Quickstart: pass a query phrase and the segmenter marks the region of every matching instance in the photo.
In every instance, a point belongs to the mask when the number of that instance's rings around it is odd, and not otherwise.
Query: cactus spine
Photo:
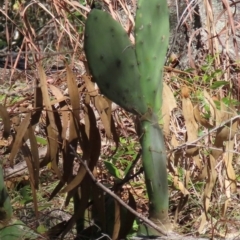
[[[135,46],[132,46],[125,32],[118,23],[111,18],[107,13],[95,9],[91,11],[86,22],[84,47],[90,70],[102,93],[128,111],[137,115],[139,120],[139,135],[142,148],[142,159],[145,176],[147,190],[149,198],[149,218],[153,221],[161,228],[164,226],[164,230],[170,230],[170,226],[168,218],[168,191],[165,146],[162,131],[157,123],[160,117],[162,101],[162,75],[168,43],[169,33],[169,22],[167,0],[138,0],[136,16],[135,36],[136,42]],[[141,224],[138,234],[142,236],[159,236],[159,233]]]

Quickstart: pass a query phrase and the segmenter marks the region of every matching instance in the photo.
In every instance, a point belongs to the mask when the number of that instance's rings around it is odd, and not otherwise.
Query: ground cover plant
[[[130,44],[136,41],[133,30],[140,24],[133,19],[136,13],[136,1],[118,1],[74,1],[6,2],[0,13],[5,22],[2,26],[0,63],[1,69],[1,105],[0,109],[1,121],[1,164],[4,171],[5,185],[0,185],[1,201],[4,205],[1,217],[1,232],[4,236],[14,232],[11,227],[21,226],[24,231],[16,231],[21,236],[12,236],[12,239],[75,239],[130,239],[139,234],[139,226],[147,226],[151,229],[159,230],[149,214],[149,189],[146,189],[142,166],[144,150],[144,144],[140,145],[141,137],[136,128],[137,119],[130,113],[121,108],[122,103],[114,99],[120,106],[113,103],[105,97],[112,98],[100,87],[100,92],[91,76],[90,65],[85,57],[84,46],[85,23],[90,10],[94,7],[107,12],[122,25],[129,37]],[[166,148],[169,200],[168,218],[172,225],[173,233],[164,239],[179,239],[195,237],[237,239],[239,224],[239,136],[238,132],[239,90],[237,77],[239,69],[237,40],[234,44],[236,56],[232,57],[228,52],[220,51],[214,20],[220,18],[206,2],[205,7],[207,21],[208,44],[203,46],[197,58],[193,60],[192,50],[193,35],[188,39],[189,66],[181,68],[181,57],[168,52],[165,62],[162,94],[162,107],[161,116],[158,120],[158,127],[162,129]],[[230,23],[222,28],[223,33],[227,28],[231,37],[238,32],[238,22],[234,18],[233,6],[237,9],[239,4],[222,1]],[[195,10],[193,3],[186,3],[185,11],[186,18],[178,23],[184,28],[191,19],[191,15]],[[160,96],[157,107],[161,102]]]

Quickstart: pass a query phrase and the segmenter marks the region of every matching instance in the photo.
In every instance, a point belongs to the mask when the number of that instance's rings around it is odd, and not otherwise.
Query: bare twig
[[[170,150],[170,152],[173,152],[181,150],[184,148],[189,147],[191,147],[195,146],[197,142],[198,142],[209,135],[216,131],[222,127],[230,123],[232,123],[239,119],[240,117],[240,115],[236,115],[238,116],[235,116],[226,121],[219,125],[215,127],[209,131],[205,134],[193,141],[192,142],[188,142],[178,146],[177,147]]]

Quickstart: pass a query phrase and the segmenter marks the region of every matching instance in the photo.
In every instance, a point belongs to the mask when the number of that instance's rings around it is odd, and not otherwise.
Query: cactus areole
[[[138,121],[139,137],[142,148],[142,160],[144,171],[146,184],[149,200],[149,219],[165,231],[170,231],[170,227],[168,215],[168,188],[165,146],[162,131],[158,123],[161,117],[162,95],[162,75],[168,43],[169,35],[169,17],[168,13],[167,0],[138,0],[136,15],[135,36],[135,45],[132,44],[127,34],[120,24],[114,20],[108,13],[100,10],[94,9],[89,13],[85,27],[85,33],[84,48],[90,71],[101,91],[106,97],[113,101],[126,110],[138,116]],[[144,237],[149,237],[160,236],[160,233],[142,223],[139,227],[138,235]]]

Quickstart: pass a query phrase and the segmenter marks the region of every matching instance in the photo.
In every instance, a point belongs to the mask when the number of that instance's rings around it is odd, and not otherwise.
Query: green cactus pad
[[[139,66],[139,70],[141,75],[141,84],[142,90],[147,102],[148,106],[155,112],[160,111],[161,103],[161,99],[158,99],[159,95],[160,94],[156,92],[159,88],[162,92],[162,73],[165,60],[166,52],[168,47],[169,31],[169,27],[168,8],[166,0],[153,0],[149,1],[143,0],[138,0],[137,12],[136,17],[135,35],[136,47],[136,55]]]
[[[141,93],[139,84],[140,76],[138,69],[134,48],[129,39],[127,34],[119,23],[112,19],[112,17],[106,12],[95,9],[90,12],[88,16],[85,27],[85,35],[84,48],[88,62],[89,68],[93,76],[101,91],[101,93],[124,108],[128,111],[133,113],[144,114],[147,109],[145,102]]]
[[[146,185],[149,199],[149,219],[161,228],[163,232],[167,232],[171,229],[171,225],[168,218],[168,210],[169,206],[168,197],[168,190],[167,167],[167,162],[166,153],[163,134],[157,122],[158,117],[153,114],[151,121],[142,121],[141,124],[140,140],[142,147],[142,161],[144,170],[145,178]],[[138,235],[141,236],[147,234],[148,237],[153,236],[162,236],[158,232],[144,225],[140,225],[139,228]]]

